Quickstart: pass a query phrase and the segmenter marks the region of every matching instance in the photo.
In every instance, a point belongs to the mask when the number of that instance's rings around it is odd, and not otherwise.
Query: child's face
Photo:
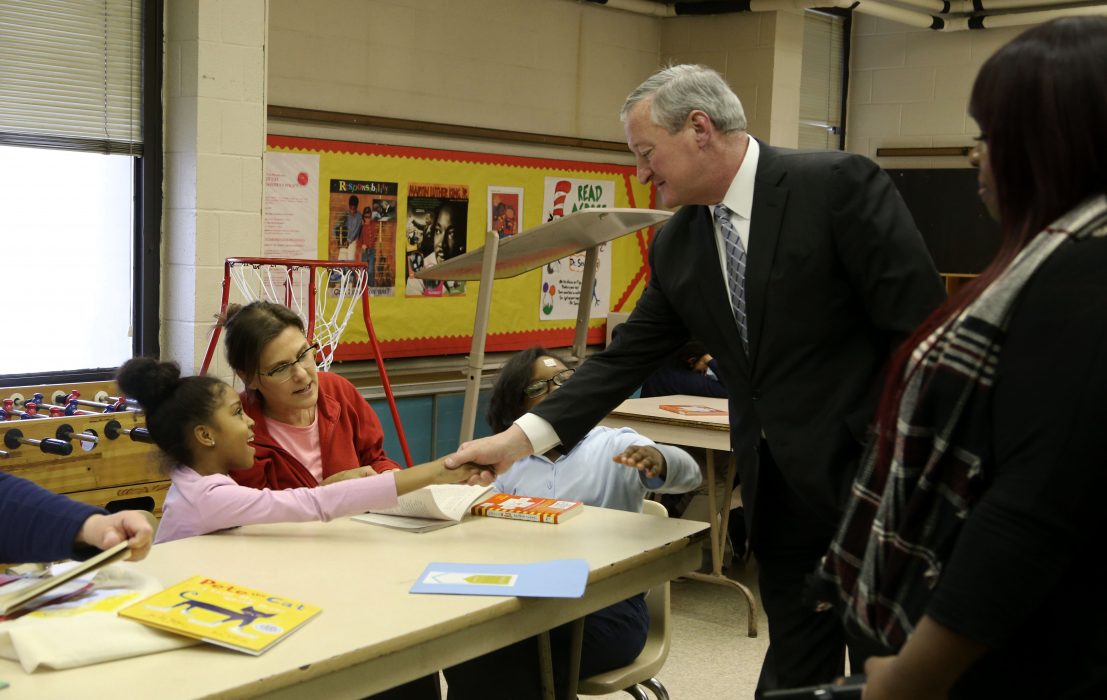
[[[206,423],[214,443],[213,447],[227,471],[247,469],[253,466],[255,449],[252,445],[254,421],[244,412],[238,394],[228,385],[223,385],[221,392],[221,396],[217,407]]]
[[[528,383],[528,388],[533,385],[536,392],[534,396],[524,393],[524,406],[528,411],[545,399],[549,393],[557,389],[573,372],[564,365],[559,359],[543,356],[536,359],[533,365]]]

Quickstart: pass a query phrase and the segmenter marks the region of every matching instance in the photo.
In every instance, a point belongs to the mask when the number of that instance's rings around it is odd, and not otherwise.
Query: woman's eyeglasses
[[[315,365],[315,355],[319,350],[320,347],[318,343],[314,343],[299,353],[294,361],[281,364],[262,374],[275,382],[280,383],[288,381],[291,377],[295,366],[299,365],[305,368]]]
[[[552,385],[561,386],[571,377],[575,370],[571,368],[567,368],[558,372],[548,379],[542,379],[533,381],[525,387],[523,393],[528,398],[536,398],[547,394],[550,390]]]

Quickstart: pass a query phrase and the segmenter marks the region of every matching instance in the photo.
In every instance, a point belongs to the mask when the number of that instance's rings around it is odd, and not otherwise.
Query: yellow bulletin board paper
[[[527,230],[548,220],[556,212],[544,210],[545,189],[550,178],[593,183],[587,192],[572,193],[568,201],[601,201],[597,187],[611,186],[601,200],[619,208],[654,208],[654,188],[637,182],[633,166],[279,136],[268,136],[269,152],[314,154],[319,156],[318,250],[320,258],[360,259],[373,264],[375,284],[371,301],[371,317],[385,357],[398,357],[464,353],[469,351],[479,282],[424,288],[407,282],[407,268],[482,247],[490,219],[503,231],[502,217],[516,217],[515,231]],[[541,320],[543,269],[495,283],[486,349],[507,352],[538,344],[565,348],[573,343],[574,320]],[[607,312],[631,310],[648,281],[647,248],[654,232],[650,227],[623,237],[611,243],[610,286]],[[370,359],[371,350],[360,314],[353,314],[335,357],[340,360]],[[590,343],[603,342],[606,319],[593,314],[588,339]],[[433,236],[436,209],[449,209],[450,229]],[[488,210],[503,200],[503,191],[522,193],[509,201],[520,210]],[[355,223],[355,207],[349,201],[356,193],[362,223]]]
[[[161,629],[254,655],[262,654],[321,611],[319,607],[203,576],[195,576],[120,611],[119,615]]]

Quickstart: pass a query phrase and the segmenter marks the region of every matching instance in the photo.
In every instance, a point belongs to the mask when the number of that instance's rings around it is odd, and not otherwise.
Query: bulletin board
[[[652,186],[639,183],[633,166],[270,135],[268,139],[264,257],[306,257],[337,260],[361,260],[371,265],[371,318],[385,358],[468,353],[479,282],[442,282],[426,288],[410,279],[411,269],[482,247],[489,229],[506,236],[535,226],[579,207],[654,208],[656,195]],[[538,343],[551,348],[571,346],[576,318],[544,319],[543,275],[549,271],[542,268],[495,283],[486,347],[490,351],[519,350]],[[612,241],[609,256],[610,287],[600,313],[594,313],[589,326],[588,343],[603,343],[607,313],[632,309],[648,280],[647,250],[654,231],[648,228]],[[353,313],[335,357],[340,360],[371,359],[372,354],[360,313]],[[302,193],[299,200],[287,193]]]

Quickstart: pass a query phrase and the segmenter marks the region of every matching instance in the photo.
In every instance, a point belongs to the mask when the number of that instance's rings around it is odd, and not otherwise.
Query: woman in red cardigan
[[[243,409],[253,420],[254,467],[230,472],[233,479],[241,485],[257,488],[284,489],[325,484],[344,479],[371,476],[400,467],[384,453],[381,423],[370,406],[350,382],[335,374],[318,371],[315,358],[319,347],[308,342],[301,318],[286,306],[258,300],[245,306],[229,305],[223,320],[227,362],[247,387],[241,395]],[[433,674],[373,696],[371,700],[428,700],[438,697],[438,674]]]
[[[400,467],[384,453],[382,425],[367,401],[347,379],[316,369],[317,345],[308,343],[301,318],[288,307],[265,301],[256,301],[244,306],[229,305],[223,320],[227,362],[247,387],[241,396],[244,409],[254,421],[255,467],[232,473],[236,482],[250,487],[279,489],[313,486],[347,478],[362,477]]]

